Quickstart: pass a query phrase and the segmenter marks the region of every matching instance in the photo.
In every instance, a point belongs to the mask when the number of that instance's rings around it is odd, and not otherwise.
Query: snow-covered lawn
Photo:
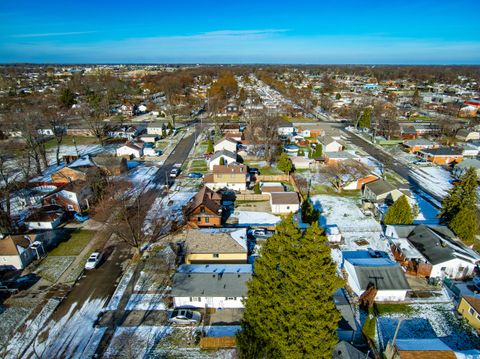
[[[84,358],[89,357],[85,354],[94,352],[101,338],[102,330],[93,327],[98,316],[106,302],[106,298],[90,298],[80,307],[77,302],[73,303],[66,314],[57,321],[50,320],[37,337],[33,346],[30,346],[25,357],[35,357],[33,350],[42,358],[57,358],[61,357],[76,358]]]
[[[437,217],[439,210],[432,204],[417,193],[412,193],[414,199],[417,205],[419,212],[415,219],[415,224],[438,224],[439,220]]]
[[[374,219],[363,214],[358,206],[359,202],[357,199],[330,195],[317,195],[312,197],[313,202],[315,207],[320,209],[321,213],[321,217],[320,221],[322,225],[331,225],[335,224],[338,226],[342,233],[375,232],[381,232],[381,225]]]
[[[423,167],[410,170],[410,175],[413,180],[428,194],[430,194],[438,199],[443,199],[447,195],[448,191],[452,186],[451,182],[452,178],[448,171],[441,167]]]
[[[58,279],[73,262],[74,262],[75,258],[74,256],[49,256],[43,260],[39,266],[35,271],[39,276],[53,283],[55,283]]]
[[[169,326],[140,326],[136,327],[118,327],[104,355],[105,358],[118,358],[121,353],[125,357],[129,357],[144,358],[148,357],[151,350],[161,338],[169,334],[174,329]]]
[[[322,226],[337,225],[341,232],[344,242],[341,249],[363,249],[372,248],[374,249],[388,251],[387,242],[381,239],[382,231],[380,224],[373,218],[364,215],[359,207],[359,199],[329,195],[317,195],[312,197],[313,202],[315,207],[320,209],[321,213],[320,223]]]
[[[163,300],[164,295],[162,293],[154,294],[149,294],[137,293],[131,295],[127,304],[124,310],[145,310],[149,311],[166,310],[166,306]]]
[[[361,158],[360,157],[360,162],[370,168],[373,174],[380,177],[382,174],[383,168],[383,164],[377,160],[373,157],[369,156],[365,156]]]
[[[155,200],[146,216],[144,224],[144,231],[147,233],[152,230],[153,224],[157,219],[168,219],[170,223],[172,221],[183,222],[183,218],[182,207],[186,205],[197,192],[189,190],[185,191],[180,190],[166,196],[158,196]],[[161,231],[167,233],[169,229],[167,226]]]
[[[105,310],[115,310],[117,309],[121,299],[123,296],[132,277],[134,273],[134,268],[130,267],[127,271],[122,277],[118,285]]]
[[[230,216],[238,219],[238,225],[243,226],[271,226],[276,224],[281,221],[281,217],[266,212],[244,211],[236,211]]]
[[[56,308],[60,302],[60,299],[52,298],[51,297],[43,307],[39,314],[32,320],[25,323],[25,331],[18,331],[12,339],[8,343],[7,352],[5,358],[18,358],[23,357],[23,353],[29,348],[36,335],[43,327],[47,320]]]
[[[400,318],[403,319],[397,338],[402,339],[429,338],[439,337],[449,346],[455,350],[466,350],[480,347],[480,337],[474,334],[473,329],[463,324],[460,320],[455,317],[454,308],[451,304],[420,304],[416,305],[412,305],[413,311],[410,313],[393,313],[382,315],[377,319],[378,336],[379,342],[383,348],[386,346],[387,342],[393,338],[396,329]]]

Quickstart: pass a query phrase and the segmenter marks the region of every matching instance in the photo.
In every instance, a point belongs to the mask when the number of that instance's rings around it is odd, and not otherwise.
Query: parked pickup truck
[[[170,172],[170,176],[171,178],[175,178],[179,175],[180,171],[181,165],[180,163],[176,163],[175,165],[174,163],[172,170]]]

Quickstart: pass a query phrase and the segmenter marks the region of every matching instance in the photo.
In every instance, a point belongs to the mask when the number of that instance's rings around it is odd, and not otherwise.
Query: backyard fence
[[[229,348],[236,347],[236,338],[234,337],[204,337],[200,339],[200,348],[203,349],[208,349]]]

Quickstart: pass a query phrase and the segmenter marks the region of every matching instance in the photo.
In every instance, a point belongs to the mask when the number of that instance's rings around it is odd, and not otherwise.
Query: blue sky
[[[0,0],[0,62],[99,63],[271,63],[286,63],[437,64],[480,64],[480,1],[409,0],[399,1],[306,1],[260,0],[216,1],[145,1],[101,0],[65,1]]]

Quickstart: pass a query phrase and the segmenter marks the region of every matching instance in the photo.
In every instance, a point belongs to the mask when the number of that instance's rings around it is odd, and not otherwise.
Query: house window
[[[201,302],[201,300],[202,302],[201,297],[190,297],[190,302]]]
[[[203,217],[197,217],[197,221],[200,222],[201,222],[202,218]]]
[[[479,321],[480,319],[480,314],[476,314],[478,315],[476,316]]]
[[[226,300],[235,300],[238,298],[234,297],[225,297]]]
[[[203,207],[200,208],[200,213],[205,213],[205,208]]]
[[[474,315],[475,312],[473,308],[470,308],[469,311],[470,314],[473,315]]]
[[[205,223],[209,223],[209,217],[205,217]]]
[[[446,271],[446,267],[441,267],[441,271],[444,272]]]
[[[285,207],[287,208],[288,211],[290,208],[290,206]]]
[[[213,253],[212,256],[214,258],[219,258],[219,254],[217,253]]]
[[[463,267],[459,267],[458,270],[458,272],[462,272],[466,269]]]

